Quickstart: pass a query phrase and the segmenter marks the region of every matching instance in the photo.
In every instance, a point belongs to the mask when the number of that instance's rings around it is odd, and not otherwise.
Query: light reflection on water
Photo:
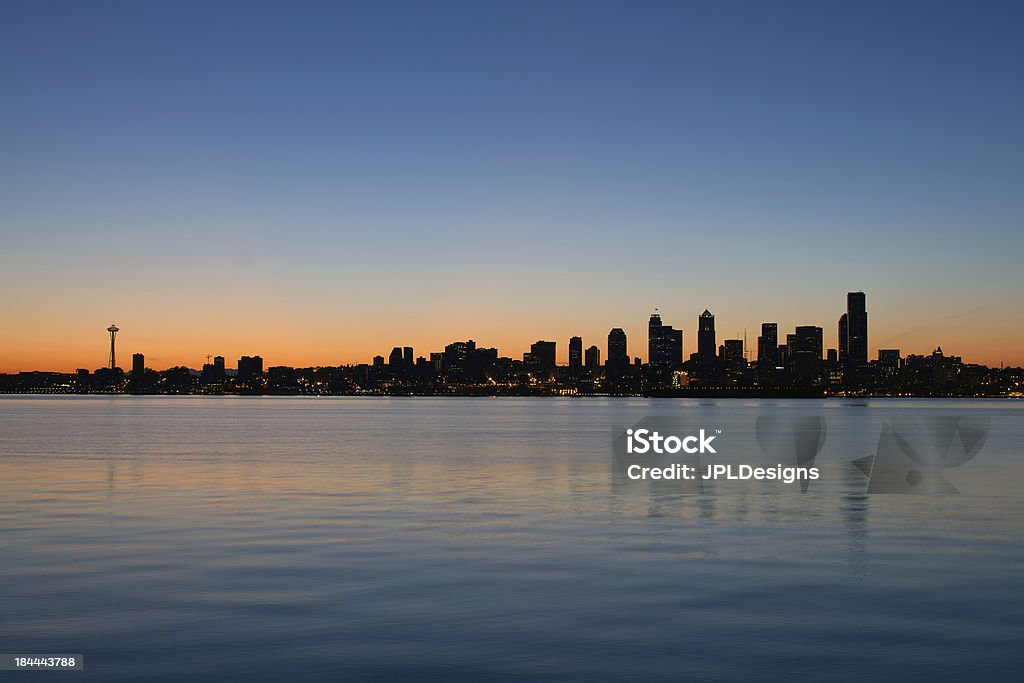
[[[798,675],[840,680],[851,678],[1015,677],[1024,620],[1022,557],[1024,404],[994,401],[663,401],[635,399],[346,399],[139,397],[0,397],[0,605],[0,652],[85,652],[87,680],[321,680],[415,677],[559,680],[721,678],[752,680]],[[803,495],[786,485],[722,485],[701,496],[615,488],[609,473],[611,427],[682,410],[698,422],[739,425],[754,415],[816,412],[834,420],[819,460],[825,478]],[[868,496],[864,477],[847,463],[873,448],[870,426],[892,411],[980,411],[993,416],[993,430],[982,453],[958,473],[962,496]]]

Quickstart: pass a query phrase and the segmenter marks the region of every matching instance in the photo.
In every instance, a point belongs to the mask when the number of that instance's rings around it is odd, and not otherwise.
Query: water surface
[[[796,676],[830,679],[1018,678],[1024,629],[1024,480],[1020,456],[1024,435],[1024,403],[950,400],[792,401],[498,398],[40,397],[0,396],[0,652],[84,652],[85,672],[52,674],[84,680],[382,680],[400,677],[458,680],[774,679]],[[681,410],[701,424],[747,424],[754,415],[824,414],[829,435],[818,459],[824,477],[804,494],[792,486],[722,485],[699,496],[615,486],[610,475],[611,428],[653,415],[677,415]],[[983,414],[992,416],[992,430],[980,454],[955,472],[961,496],[868,495],[864,476],[848,463],[872,451],[879,422],[898,411],[900,415]]]

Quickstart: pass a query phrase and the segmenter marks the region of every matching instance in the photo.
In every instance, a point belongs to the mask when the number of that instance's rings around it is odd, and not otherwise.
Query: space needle
[[[110,327],[106,328],[110,335],[110,346],[109,365],[109,369],[113,370],[116,366],[115,355],[115,341],[116,333],[120,330],[112,321]]]

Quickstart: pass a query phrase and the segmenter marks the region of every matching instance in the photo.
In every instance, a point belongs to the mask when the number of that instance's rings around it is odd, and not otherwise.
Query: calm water
[[[7,397],[0,397],[0,652],[74,652],[87,656],[84,673],[7,675],[110,681],[165,680],[574,679],[851,679],[1017,678],[1024,663],[1024,465],[1024,403],[993,401],[661,401],[621,399],[355,399],[147,397]],[[610,473],[611,427],[649,416],[683,413],[709,425],[743,425],[756,415],[822,414],[830,422],[818,461],[824,476],[803,495],[795,486],[724,484],[699,496],[613,485]],[[950,474],[961,496],[867,495],[865,478],[848,461],[874,452],[880,422],[892,415],[927,418],[939,414],[992,415],[992,429],[979,455]]]

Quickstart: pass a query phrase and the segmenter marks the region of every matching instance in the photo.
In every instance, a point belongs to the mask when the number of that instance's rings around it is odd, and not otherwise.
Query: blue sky
[[[516,355],[536,339],[581,335],[600,346],[609,327],[624,326],[639,354],[647,313],[655,306],[686,332],[686,353],[693,350],[695,318],[706,306],[718,314],[723,337],[766,320],[823,326],[830,346],[847,289],[865,289],[872,314],[871,354],[881,344],[923,353],[939,343],[986,362],[1024,362],[1020,268],[1024,175],[1024,7],[1018,3],[658,2],[425,2],[307,3],[5,2],[0,31],[0,247],[0,313],[10,327],[0,345],[0,370],[88,363],[66,355],[95,353],[92,332],[115,318],[133,342],[179,360],[253,344],[285,363],[362,361],[399,343],[427,352],[446,340],[471,336]],[[304,330],[302,340],[284,338],[282,328]],[[39,347],[38,333],[65,341]]]

